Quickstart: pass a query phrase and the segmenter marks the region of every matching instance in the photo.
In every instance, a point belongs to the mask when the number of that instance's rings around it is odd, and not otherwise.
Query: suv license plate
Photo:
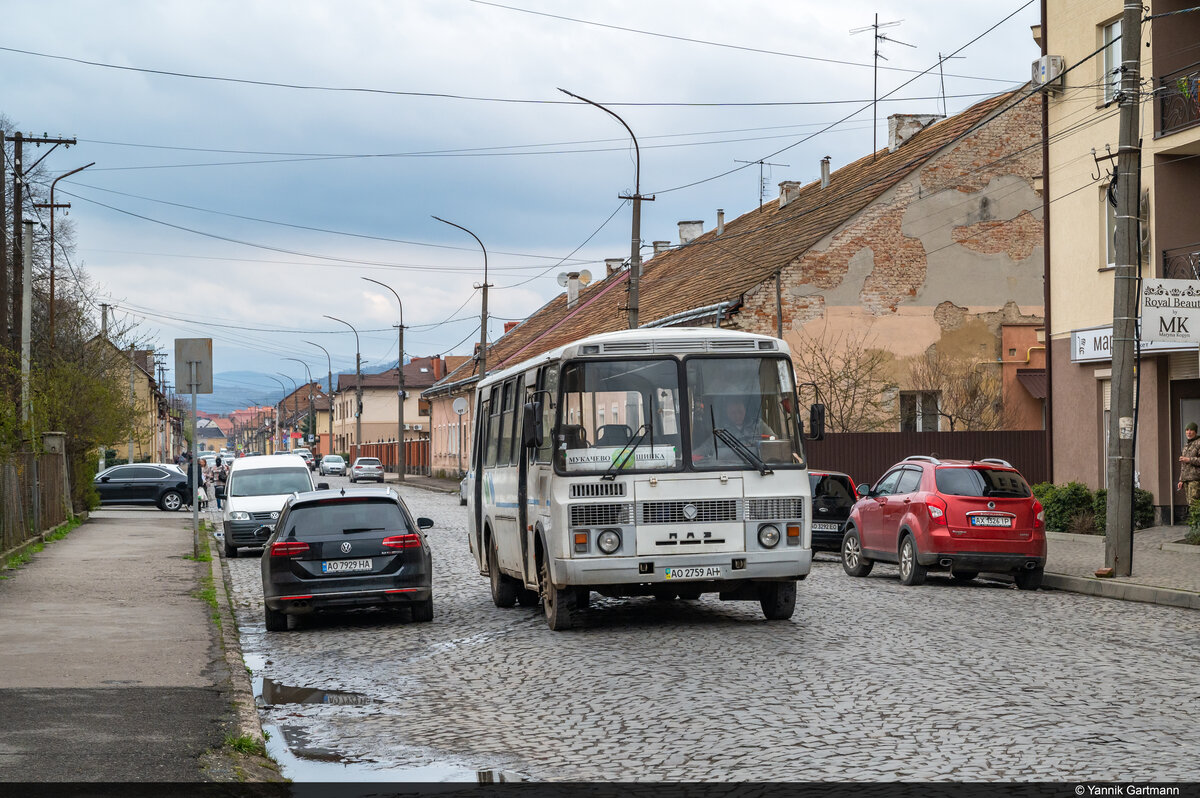
[[[322,561],[322,573],[340,573],[370,571],[372,568],[372,561],[369,557],[365,559]]]
[[[1013,519],[1005,516],[970,516],[970,523],[972,526],[985,527],[1012,527],[1013,523]]]
[[[686,580],[709,579],[718,579],[722,578],[722,570],[720,566],[703,566],[701,567],[668,567],[664,568],[664,578],[667,580]]]

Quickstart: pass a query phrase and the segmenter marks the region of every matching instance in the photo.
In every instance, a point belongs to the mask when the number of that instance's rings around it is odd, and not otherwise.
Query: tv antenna
[[[916,49],[914,45],[891,38],[886,34],[880,33],[880,29],[894,27],[900,25],[904,20],[881,23],[878,20],[877,12],[874,17],[874,21],[871,25],[849,30],[852,35],[870,30],[874,30],[874,39],[873,100],[872,104],[873,120],[873,143],[872,160],[876,158],[877,142],[877,115],[878,59],[889,60],[880,53],[880,45],[884,42],[903,45]]]
[[[938,55],[939,63],[939,75],[941,91],[942,109],[942,113],[943,117],[948,117],[946,101],[946,94],[945,90],[943,65],[945,60],[956,59],[962,59],[966,57],[962,56],[943,56],[939,51]]]
[[[775,166],[788,167],[791,165],[777,163],[767,162],[763,159],[752,161],[739,160],[735,159],[734,163],[751,164],[758,164],[760,168],[759,173],[759,184],[760,188],[759,207],[759,212],[761,212],[766,192],[768,187],[764,175],[764,166]]]

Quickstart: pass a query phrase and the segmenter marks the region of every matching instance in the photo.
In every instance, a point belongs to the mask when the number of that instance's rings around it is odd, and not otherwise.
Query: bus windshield
[[[786,359],[758,357],[730,358],[692,357],[685,362],[691,420],[691,459],[696,468],[718,468],[784,465],[803,465],[804,461],[796,415],[791,365]]]
[[[679,421],[680,394],[676,361],[672,359],[571,362],[563,368],[560,382],[562,394],[555,445],[555,461],[559,470],[569,473],[606,472],[612,467],[624,470],[679,470],[682,466],[682,442]]]

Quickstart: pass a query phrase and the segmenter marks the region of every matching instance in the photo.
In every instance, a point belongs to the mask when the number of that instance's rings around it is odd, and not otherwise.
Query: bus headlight
[[[621,542],[621,537],[618,531],[613,529],[605,529],[597,536],[597,546],[604,554],[611,554],[620,548]]]
[[[761,545],[767,548],[772,548],[777,545],[781,537],[779,529],[775,526],[770,524],[765,524],[759,528],[758,535],[758,539]]]

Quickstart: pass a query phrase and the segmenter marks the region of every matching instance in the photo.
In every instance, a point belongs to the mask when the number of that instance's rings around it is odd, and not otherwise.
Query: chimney
[[[503,333],[506,334],[514,328],[519,325],[520,321],[509,321],[504,323]]]
[[[831,158],[830,156],[826,156],[820,161],[821,183],[822,190],[830,185],[831,175],[830,166]]]
[[[717,209],[717,214],[716,235],[719,236],[723,234],[724,230],[724,213],[723,209]]]
[[[578,297],[580,285],[579,276],[579,272],[571,272],[568,274],[567,289],[567,309],[574,308],[578,301]]]
[[[692,221],[678,221],[680,245],[685,245],[699,237],[703,234],[703,220],[694,220]]]
[[[667,251],[670,249],[670,241],[661,240],[653,242],[653,254],[657,255]]]
[[[609,258],[605,260],[606,272],[606,276],[610,276],[620,271],[624,263],[624,258]]]
[[[445,359],[441,356],[435,356],[432,360],[433,377],[435,382],[441,379],[445,374]]]
[[[933,123],[946,117],[935,114],[893,114],[888,117],[888,126],[889,130],[888,141],[889,152],[894,152],[914,135]]]
[[[779,208],[781,209],[785,207],[796,198],[801,185],[798,181],[783,181],[779,183],[780,194],[779,197]]]

